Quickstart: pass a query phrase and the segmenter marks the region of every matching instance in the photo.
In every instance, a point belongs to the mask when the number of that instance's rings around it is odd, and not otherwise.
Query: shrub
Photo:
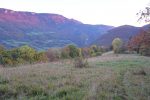
[[[64,59],[69,58],[70,58],[69,52],[70,52],[68,47],[64,47],[66,48],[62,48],[61,51],[61,58],[66,58]]]
[[[0,60],[0,64],[5,66],[8,65],[13,65],[13,63],[14,63],[11,55],[11,51],[3,51],[1,54]]]
[[[26,45],[24,46],[23,46],[19,48],[18,49],[20,53],[20,57],[26,61],[26,62],[33,63],[35,61],[34,57],[36,53],[36,52],[37,51],[32,48]]]
[[[46,51],[46,56],[47,56],[49,61],[56,61],[61,58],[61,51],[58,49],[50,49]]]
[[[74,59],[74,67],[77,68],[81,68],[88,67],[89,66],[88,61],[81,57],[78,57]]]
[[[0,45],[0,55],[5,49],[6,48],[2,45]]]
[[[9,91],[8,84],[3,84],[1,85],[0,86],[0,99],[3,95],[4,97]]]
[[[92,49],[90,49],[90,55],[91,57],[96,56],[96,54],[94,50]]]
[[[81,49],[82,57],[87,58],[91,56],[90,53],[90,49],[88,48],[83,48]]]
[[[77,57],[82,56],[81,49],[80,49],[73,45],[68,45],[68,46],[62,49],[61,52],[61,58],[73,58]]]
[[[35,62],[47,62],[48,60],[48,58],[46,54],[44,53],[46,52],[37,52],[34,56]]]
[[[28,46],[22,46],[22,47],[9,50],[4,50],[4,51],[0,53],[0,64],[4,66],[17,66],[15,65],[30,63],[30,64],[32,63],[39,62],[43,62],[47,61],[47,58],[44,52],[38,52],[32,48]]]

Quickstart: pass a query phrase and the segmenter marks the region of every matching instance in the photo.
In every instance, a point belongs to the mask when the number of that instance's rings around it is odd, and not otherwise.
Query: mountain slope
[[[110,46],[112,43],[113,39],[118,37],[122,39],[124,43],[127,43],[129,39],[139,33],[141,28],[140,27],[136,27],[128,25],[122,25],[124,26],[120,26],[112,29],[108,31],[107,32],[107,33],[100,36],[94,43],[98,44],[96,45]]]
[[[92,25],[84,24],[80,22],[73,19],[69,19],[57,14],[38,13],[28,12],[22,12],[5,9],[0,8],[0,43],[4,45],[9,48],[16,47],[20,46],[21,45],[27,44],[37,49],[47,49],[51,47],[61,47],[71,43],[75,44],[79,46],[86,46],[90,44],[96,40],[97,38],[108,30],[114,27],[110,26],[102,25]]]

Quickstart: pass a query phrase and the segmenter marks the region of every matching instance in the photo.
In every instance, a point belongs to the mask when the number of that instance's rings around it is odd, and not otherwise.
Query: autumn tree
[[[119,38],[115,38],[112,42],[113,49],[114,53],[119,53],[123,43],[121,39]]]
[[[67,59],[65,58],[70,58],[69,52],[70,52],[69,48],[67,47],[65,47],[61,49],[61,58],[65,59],[63,58]]]
[[[51,48],[46,51],[47,58],[48,56],[49,61],[58,61],[56,60],[60,59],[61,55],[61,53],[60,49],[55,48]],[[65,51],[66,50],[63,51],[62,49],[63,54]],[[65,56],[65,55],[66,54],[62,55]]]
[[[91,56],[90,52],[90,48],[86,47],[85,48],[81,48],[82,56],[85,58],[87,58]]]
[[[148,31],[146,31],[142,30],[141,32],[130,40],[128,44],[128,50],[131,51],[137,51],[135,52],[139,53],[143,55],[150,56],[150,30]]]

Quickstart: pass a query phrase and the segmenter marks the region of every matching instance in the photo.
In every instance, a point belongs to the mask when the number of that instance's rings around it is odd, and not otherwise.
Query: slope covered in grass
[[[3,100],[3,99],[8,100],[8,99],[15,100],[17,99],[22,100],[148,100],[150,92],[150,58],[141,56],[133,55],[121,55],[117,56],[110,54],[111,55],[106,55],[98,57],[88,59],[90,68],[74,68],[71,61],[65,61],[67,60],[62,61],[49,63],[32,65],[22,66],[14,68],[0,68],[0,99]]]

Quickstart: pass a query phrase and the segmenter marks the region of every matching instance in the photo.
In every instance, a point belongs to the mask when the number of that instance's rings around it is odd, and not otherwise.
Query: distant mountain
[[[148,25],[145,25],[141,28],[145,30],[150,30],[150,24],[146,24]]]
[[[9,48],[16,47],[27,44],[39,50],[51,48],[49,47],[62,47],[68,44],[75,44],[78,46],[86,46],[92,43],[97,40],[97,38],[108,31],[108,30],[113,28],[112,26],[102,25],[92,25],[84,24],[76,20],[67,18],[57,14],[38,13],[28,12],[24,12],[16,11],[0,8],[0,44],[2,44]]]
[[[95,44],[105,46],[110,46],[112,43],[113,39],[118,37],[122,39],[124,43],[127,43],[129,39],[139,33],[141,29],[144,29],[143,27],[136,27],[128,25],[124,25],[122,26],[121,26],[111,29],[108,31],[107,32],[107,33],[102,35],[94,42],[92,43]],[[146,27],[149,27],[147,26],[145,26],[145,28],[146,30]]]

